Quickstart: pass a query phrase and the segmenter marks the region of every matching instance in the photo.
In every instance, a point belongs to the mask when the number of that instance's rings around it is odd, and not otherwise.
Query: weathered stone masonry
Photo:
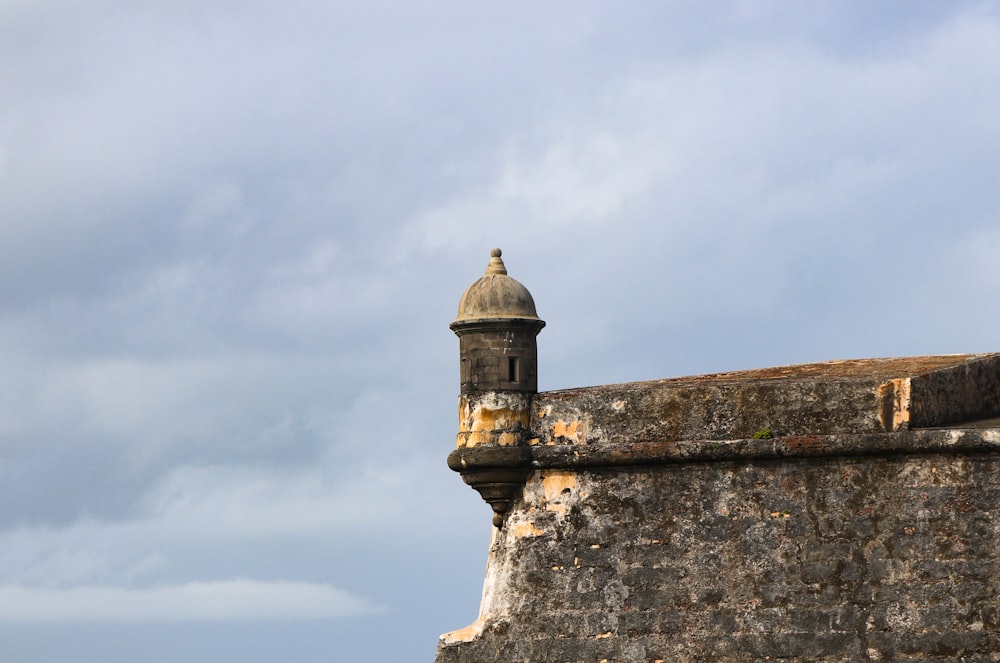
[[[1000,525],[995,511],[1000,500],[1000,409],[1000,354],[987,354],[837,362],[542,393],[507,391],[495,383],[463,391],[458,444],[448,463],[485,496],[500,487],[509,497],[493,504],[496,515],[479,618],[468,628],[441,636],[436,663],[845,660],[1000,661]],[[503,343],[494,347],[493,364],[503,360]],[[484,317],[502,325],[503,308]]]

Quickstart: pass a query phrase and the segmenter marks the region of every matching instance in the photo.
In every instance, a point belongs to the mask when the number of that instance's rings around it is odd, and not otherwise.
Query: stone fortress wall
[[[1000,517],[1000,354],[845,361],[540,393],[524,381],[502,384],[494,377],[515,366],[535,380],[534,339],[543,326],[526,289],[508,276],[496,249],[486,275],[467,290],[452,328],[459,334],[462,355],[491,368],[482,381],[463,368],[458,444],[447,461],[494,509],[494,525],[479,618],[469,627],[441,636],[436,663],[731,661],[1000,661]]]

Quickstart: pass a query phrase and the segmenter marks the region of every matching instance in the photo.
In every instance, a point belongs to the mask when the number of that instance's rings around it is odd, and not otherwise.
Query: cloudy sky
[[[839,358],[1000,351],[1000,2],[523,2],[383,1],[0,0],[0,658],[7,663],[66,661],[143,662],[431,661],[438,635],[475,620],[490,529],[490,509],[444,465],[457,425],[458,343],[449,330],[462,289],[483,273],[492,246],[502,247],[510,274],[529,286],[547,326],[539,337],[541,389],[549,389]]]

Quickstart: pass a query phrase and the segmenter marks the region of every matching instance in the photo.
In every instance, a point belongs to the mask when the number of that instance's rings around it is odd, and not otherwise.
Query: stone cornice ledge
[[[977,453],[1000,452],[1000,428],[985,429],[947,429],[919,430],[885,433],[791,436],[771,439],[642,441],[595,445],[552,445],[532,447],[533,465],[536,469],[555,468],[613,467],[715,461],[761,460],[783,458],[845,457],[858,456],[886,456],[939,453]]]
[[[466,472],[480,468],[516,467],[542,469],[603,468],[722,461],[749,461],[775,459],[868,456],[889,456],[938,453],[965,454],[1000,452],[1000,428],[957,428],[953,429],[927,429],[888,433],[789,436],[770,439],[641,441],[587,445],[538,445],[502,448],[484,446],[455,450],[449,460],[453,470]]]

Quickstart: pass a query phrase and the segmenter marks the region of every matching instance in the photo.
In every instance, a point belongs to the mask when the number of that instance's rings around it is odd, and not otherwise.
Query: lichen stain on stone
[[[522,413],[516,412],[508,408],[496,408],[480,407],[475,409],[472,416],[468,421],[468,430],[473,432],[501,430],[525,423],[525,418]]]
[[[519,521],[510,525],[511,533],[517,538],[531,537],[544,535],[545,531],[536,527],[531,521]]]
[[[480,619],[464,628],[443,634],[440,639],[447,644],[462,642],[471,642],[481,635],[486,625],[485,620]]]
[[[493,441],[493,436],[492,432],[460,432],[457,436],[457,442],[456,446],[459,448],[472,448],[480,444],[487,444]]]
[[[541,479],[543,496],[546,510],[554,512],[560,515],[565,515],[568,510],[567,500],[576,490],[578,485],[577,476],[575,472],[546,472]]]
[[[569,439],[577,443],[582,442],[585,438],[586,427],[581,421],[577,420],[567,422],[561,419],[553,423],[552,430],[552,436],[554,439],[563,438]]]
[[[526,426],[530,420],[530,413],[524,400],[519,394],[491,393],[477,397],[462,395],[459,399],[459,430],[463,432],[506,429],[522,425]]]
[[[879,415],[880,422],[885,430],[890,432],[904,430],[909,428],[911,413],[911,379],[907,377],[889,380],[878,387],[877,393],[880,404]]]
[[[524,431],[529,427],[530,411],[519,396],[506,394],[489,394],[483,397],[469,397],[464,395],[459,398],[459,432],[457,436],[457,447],[462,448],[471,448],[481,444],[515,445],[521,443]]]
[[[508,446],[517,444],[520,439],[520,435],[514,433],[508,432],[504,432],[499,434],[497,438],[497,444],[504,446]]]

